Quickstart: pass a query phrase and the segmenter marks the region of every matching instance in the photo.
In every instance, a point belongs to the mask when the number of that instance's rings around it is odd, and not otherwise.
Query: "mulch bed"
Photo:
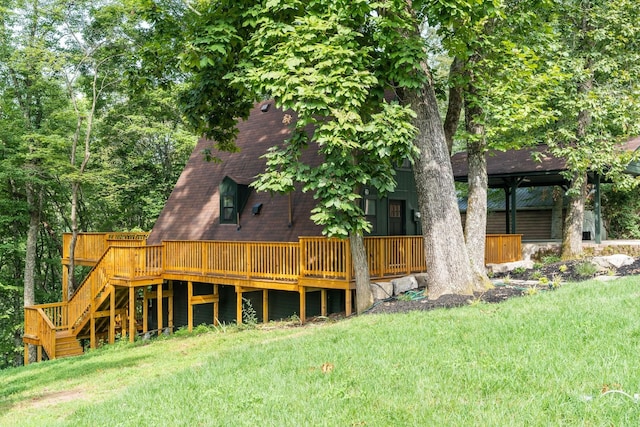
[[[479,293],[473,296],[455,295],[444,295],[436,300],[430,300],[425,297],[414,300],[409,300],[394,298],[379,302],[367,312],[371,314],[382,313],[397,313],[418,310],[431,310],[439,308],[451,308],[458,307],[470,304],[474,300],[479,300],[490,303],[498,303],[513,297],[521,296],[527,291],[522,286],[498,286],[483,293]],[[419,289],[420,292],[425,289]]]
[[[580,266],[585,260],[552,263],[538,266],[532,269],[514,271],[504,274],[494,276],[494,279],[504,279],[507,275],[509,281],[529,281],[527,285],[519,284],[502,284],[483,293],[479,293],[473,296],[449,295],[444,295],[436,300],[429,300],[414,290],[409,298],[405,296],[394,297],[384,301],[380,301],[367,312],[372,314],[383,313],[397,313],[418,310],[431,310],[439,308],[452,308],[467,305],[473,301],[478,300],[489,303],[499,303],[513,297],[517,297],[527,294],[527,287],[535,287],[541,289],[549,289],[549,284],[541,283],[540,279],[544,277],[550,282],[557,280],[564,282],[573,282],[591,279],[597,275],[605,275],[624,276],[640,274],[640,258],[636,258],[634,263],[617,269],[613,268],[606,272],[600,272],[585,276],[585,269]],[[425,289],[417,289],[422,292]]]

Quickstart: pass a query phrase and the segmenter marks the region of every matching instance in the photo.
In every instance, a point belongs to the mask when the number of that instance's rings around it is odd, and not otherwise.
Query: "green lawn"
[[[212,332],[201,335],[158,340],[148,345],[117,344],[77,358],[58,360],[0,372],[0,425],[145,426],[203,425],[314,426],[437,426],[573,425],[588,426],[640,426],[640,403],[633,399],[640,390],[640,278],[634,277],[606,283],[592,282],[566,285],[555,291],[513,299],[499,305],[475,304],[457,309],[392,315],[368,315],[335,323],[299,328]]]

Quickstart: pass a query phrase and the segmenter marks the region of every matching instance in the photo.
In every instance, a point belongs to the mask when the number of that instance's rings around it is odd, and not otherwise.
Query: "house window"
[[[222,198],[222,209],[221,222],[228,223],[235,223],[236,220],[235,215],[235,195],[224,195]]]
[[[237,224],[239,215],[241,215],[244,207],[248,200],[250,193],[248,185],[240,183],[233,179],[227,176],[222,181],[219,186],[220,202],[220,223],[225,224]]]
[[[370,233],[374,235],[377,231],[376,206],[376,199],[366,198],[364,200],[364,211],[366,220],[370,223],[372,227]]]

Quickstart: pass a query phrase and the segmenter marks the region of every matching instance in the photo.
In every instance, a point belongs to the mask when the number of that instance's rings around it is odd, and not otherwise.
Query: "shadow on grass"
[[[7,410],[19,402],[18,394],[26,390],[42,387],[46,387],[61,381],[69,380],[84,376],[93,374],[99,371],[116,370],[136,365],[151,357],[147,355],[139,356],[131,356],[131,348],[123,349],[117,351],[109,350],[92,352],[77,357],[47,361],[21,368],[23,372],[14,376],[12,380],[3,383],[0,392],[0,412]],[[104,357],[107,353],[109,357]]]

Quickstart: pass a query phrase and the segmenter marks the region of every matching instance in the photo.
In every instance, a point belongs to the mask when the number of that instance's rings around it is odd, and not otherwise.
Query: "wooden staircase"
[[[161,270],[162,265],[161,252],[158,247],[140,246],[109,246],[70,299],[59,303],[37,305],[25,308],[25,332],[23,338],[24,343],[38,346],[39,360],[43,348],[49,359],[80,355],[84,351],[78,339],[90,338],[92,348],[97,345],[96,336],[108,336],[111,343],[115,335],[115,315],[125,319],[129,312],[135,313],[135,309],[129,310],[130,296],[136,287],[162,283]],[[27,348],[25,344],[25,364],[29,363]]]
[[[75,356],[83,354],[83,349],[75,335],[68,330],[62,331],[56,331],[55,357],[59,358]]]

